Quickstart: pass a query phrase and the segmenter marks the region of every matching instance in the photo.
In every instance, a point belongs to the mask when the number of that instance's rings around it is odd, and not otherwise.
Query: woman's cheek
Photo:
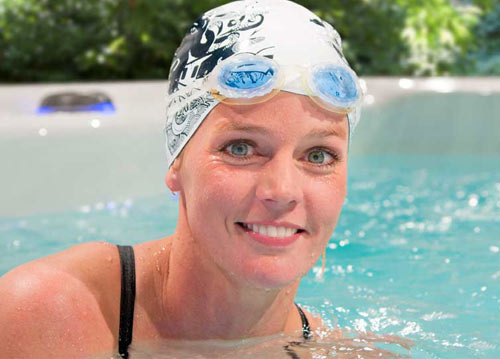
[[[320,221],[320,225],[324,236],[322,245],[325,247],[333,233],[342,210],[346,194],[345,181],[342,180],[335,183],[328,183],[327,186],[318,186],[315,188],[319,188],[323,189],[318,192],[314,201],[316,203],[311,205],[316,208],[315,214]]]
[[[245,175],[243,171],[233,171],[225,169],[220,169],[211,174],[208,178],[205,179],[206,186],[211,196],[217,200],[236,201],[240,201],[239,197],[245,195],[245,194],[250,186],[249,176]]]

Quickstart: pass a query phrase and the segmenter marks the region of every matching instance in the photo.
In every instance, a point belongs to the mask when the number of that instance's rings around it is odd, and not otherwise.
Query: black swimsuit
[[[121,290],[120,313],[119,336],[119,353],[121,357],[126,359],[129,357],[128,348],[132,341],[132,337],[134,310],[135,295],[136,290],[135,283],[135,263],[134,254],[132,246],[124,246],[118,245],[121,267]],[[309,323],[305,314],[299,306],[295,304],[299,312],[302,322],[302,334],[305,340],[311,338],[311,332]]]

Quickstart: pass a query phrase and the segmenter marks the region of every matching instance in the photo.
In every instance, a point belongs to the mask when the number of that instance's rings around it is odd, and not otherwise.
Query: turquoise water
[[[410,156],[380,155],[376,156],[353,156],[350,161],[348,197],[338,225],[327,249],[326,272],[323,280],[318,276],[319,266],[314,268],[302,282],[297,301],[313,311],[319,311],[325,319],[342,327],[362,332],[366,330],[379,334],[390,334],[414,340],[415,344],[411,351],[411,358],[496,359],[500,358],[500,160],[497,156],[445,155]],[[100,240],[125,244],[150,240],[172,233],[176,224],[177,202],[167,194],[152,198],[134,198],[120,202],[97,203],[68,211],[20,218],[0,218],[0,246],[3,254],[0,266],[0,274],[24,262],[62,250],[80,242]],[[281,342],[287,338],[270,338],[266,341],[252,342],[252,350],[247,350],[248,343],[216,347],[231,356],[246,357],[244,353],[269,353],[261,357],[276,358],[275,351],[283,352]],[[341,350],[338,344],[326,342],[301,349],[316,351],[316,358],[334,357]],[[152,357],[138,351],[136,357]],[[396,348],[388,349],[405,354]]]

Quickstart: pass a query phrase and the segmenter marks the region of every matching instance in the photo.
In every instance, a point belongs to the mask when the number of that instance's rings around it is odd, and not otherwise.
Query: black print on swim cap
[[[338,33],[331,25],[323,20],[315,18],[311,18],[310,21],[311,22],[325,29],[328,33],[328,37],[331,38],[328,42],[335,50],[339,56],[342,61],[347,65],[349,66],[349,65],[343,53],[342,48],[340,35]]]
[[[187,136],[193,132],[193,128],[200,120],[207,110],[215,104],[215,99],[211,96],[210,92],[206,92],[201,95],[193,99],[190,99],[180,110],[175,113],[173,120],[167,122],[166,132],[168,148],[171,154],[173,155],[180,145],[184,143]],[[191,93],[186,95],[191,96]]]
[[[213,16],[203,16],[196,21],[188,32],[175,54],[170,71],[170,81],[169,92],[170,94],[176,91],[181,87],[186,86],[185,80],[189,82],[194,79],[202,78],[211,72],[218,62],[223,60],[235,54],[237,50],[235,48],[240,37],[241,32],[259,28],[262,24],[265,16],[261,13],[256,13],[249,15],[242,15],[238,13],[226,13]],[[254,38],[254,41],[258,41],[263,38]],[[252,37],[259,31],[254,30]]]
[[[325,27],[323,23],[318,19],[312,18],[314,19],[310,19],[310,22],[315,23],[317,25],[322,26],[320,27]]]

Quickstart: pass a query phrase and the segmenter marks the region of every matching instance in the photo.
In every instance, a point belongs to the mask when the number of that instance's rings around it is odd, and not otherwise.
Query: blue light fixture
[[[58,112],[95,112],[109,115],[115,113],[116,109],[108,95],[99,92],[84,94],[73,92],[61,92],[63,93],[58,93],[47,96],[43,99],[37,110],[37,115],[43,115]]]

